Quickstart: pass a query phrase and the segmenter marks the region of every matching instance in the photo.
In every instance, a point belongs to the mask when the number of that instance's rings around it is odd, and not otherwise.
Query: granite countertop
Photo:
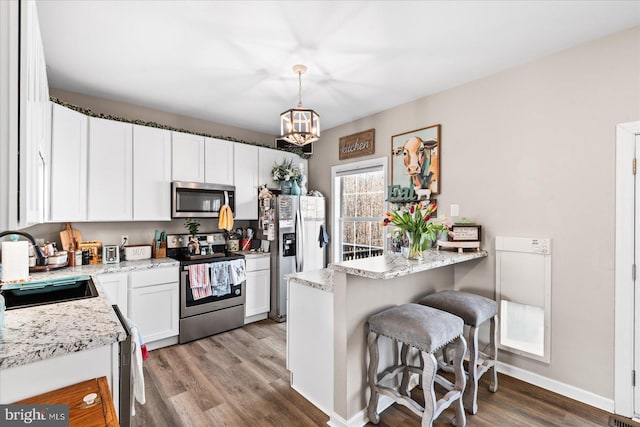
[[[348,261],[332,264],[329,267],[336,271],[359,276],[375,279],[388,279],[407,275],[419,272],[464,262],[489,256],[487,251],[483,250],[460,253],[451,251],[446,251],[434,249],[430,249],[424,252],[425,257],[424,261],[419,261],[409,260],[399,254],[391,253],[380,256]]]
[[[285,279],[309,286],[321,290],[329,292],[333,292],[334,287],[333,280],[333,270],[329,268],[325,268],[323,269],[315,270],[304,272],[285,275]]]
[[[5,312],[4,327],[0,329],[0,370],[81,351],[112,344],[125,339],[126,334],[105,296],[99,281],[93,280],[100,296],[80,300],[9,310]],[[39,280],[57,278],[82,274],[94,275],[108,273],[123,272],[153,268],[177,266],[179,262],[168,258],[134,261],[124,261],[118,264],[98,264],[66,268],[43,273],[32,273],[32,280]]]

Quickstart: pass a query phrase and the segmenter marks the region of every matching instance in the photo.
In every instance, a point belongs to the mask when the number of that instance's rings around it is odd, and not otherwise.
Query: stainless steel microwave
[[[219,217],[219,213],[222,206],[227,205],[235,212],[234,194],[235,190],[235,186],[182,182],[175,181],[171,183],[172,199],[172,218],[214,218]]]

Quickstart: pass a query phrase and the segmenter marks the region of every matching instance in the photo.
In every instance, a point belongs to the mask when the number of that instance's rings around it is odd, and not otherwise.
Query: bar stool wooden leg
[[[408,367],[409,365],[408,361],[409,345],[402,343],[400,358],[400,364],[406,367],[404,370],[399,391],[401,395],[405,396],[409,396],[408,386],[409,382],[410,374]]]
[[[434,383],[438,367],[438,363],[433,353],[421,352],[422,359],[424,364],[422,375],[423,391],[425,404],[424,405],[424,414],[423,412],[421,427],[432,427],[433,423],[433,418],[436,408],[437,401],[434,389]],[[464,378],[464,373],[461,374]]]
[[[498,389],[498,383],[496,367],[497,363],[497,356],[498,352],[497,343],[497,331],[498,315],[495,315],[490,321],[490,356],[493,362],[493,366],[491,368],[491,377],[489,389],[492,392],[496,392]]]
[[[379,360],[377,341],[378,341],[378,334],[369,331],[367,342],[368,340],[368,346],[370,358],[368,373],[368,381],[371,393],[367,411],[368,419],[374,424],[378,424],[380,420],[380,417],[377,410],[379,394],[377,388],[377,379],[376,379]]]
[[[455,390],[459,390],[463,394],[465,389],[466,381],[466,376],[463,365],[463,361],[467,346],[464,338],[461,336],[454,341],[455,356],[454,357],[453,364],[455,375]],[[454,425],[461,427],[466,426],[466,416],[463,404],[462,395],[454,404],[455,417],[454,420]]]
[[[470,325],[468,349],[469,347],[469,360],[468,364],[469,382],[468,386],[465,390],[463,399],[465,408],[472,414],[476,414],[478,409],[477,402],[478,377],[477,373],[478,367],[477,365],[478,361],[478,328]]]

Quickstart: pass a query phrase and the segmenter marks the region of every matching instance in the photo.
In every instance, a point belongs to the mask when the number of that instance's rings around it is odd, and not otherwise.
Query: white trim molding
[[[501,362],[498,362],[497,366],[498,372],[564,396],[603,410],[612,413],[614,408],[614,401],[610,399],[559,381]]]
[[[632,162],[635,155],[635,136],[640,134],[640,121],[618,124],[616,130],[616,212],[615,235],[615,287],[614,384],[614,391],[615,413],[630,418],[634,415],[632,375],[634,364],[633,358],[634,334],[634,285],[632,275],[632,266],[634,262],[634,177],[632,173]]]

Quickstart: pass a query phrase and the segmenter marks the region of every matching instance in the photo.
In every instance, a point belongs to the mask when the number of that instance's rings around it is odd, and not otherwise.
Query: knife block
[[[158,249],[157,246],[157,242],[155,239],[152,244],[152,257],[155,258],[165,258],[166,256],[166,242],[162,241],[162,243],[161,241]]]

